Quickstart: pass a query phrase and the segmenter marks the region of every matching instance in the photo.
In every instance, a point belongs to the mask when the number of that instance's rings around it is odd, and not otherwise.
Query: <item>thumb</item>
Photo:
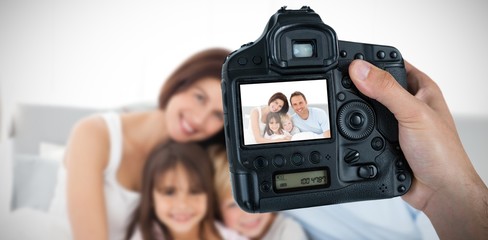
[[[349,74],[351,79],[360,92],[369,97],[378,101],[386,107],[395,115],[398,121],[400,116],[408,117],[415,113],[418,109],[420,102],[397,82],[390,73],[386,72],[363,60],[354,60],[349,67]]]

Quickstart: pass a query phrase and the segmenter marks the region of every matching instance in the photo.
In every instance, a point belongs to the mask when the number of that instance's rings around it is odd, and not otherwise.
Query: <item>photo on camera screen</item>
[[[328,102],[327,79],[319,79],[317,80],[312,80],[240,84],[241,110],[244,145],[264,144],[282,142],[298,141],[330,138],[330,120]],[[286,105],[288,105],[288,110],[286,111]],[[287,100],[285,104],[283,100]]]

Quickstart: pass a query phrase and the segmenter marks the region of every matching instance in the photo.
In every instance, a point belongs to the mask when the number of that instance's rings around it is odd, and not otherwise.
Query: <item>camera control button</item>
[[[384,140],[380,137],[377,137],[373,138],[371,142],[371,146],[374,150],[378,151],[382,149],[384,146]]]
[[[342,86],[347,89],[350,89],[353,85],[352,81],[349,76],[344,76],[341,81]]]
[[[402,193],[406,191],[407,190],[405,186],[401,185],[397,188],[398,192]]]
[[[349,123],[351,128],[356,129],[360,129],[363,125],[365,121],[364,117],[365,116],[361,114],[363,113],[357,112],[353,112],[355,113],[352,113],[349,119]]]
[[[358,169],[358,175],[359,177],[369,179],[374,178],[377,174],[377,170],[376,166],[372,165],[366,165],[364,166],[360,166]]]
[[[252,60],[255,65],[260,65],[262,62],[262,58],[259,56],[254,56],[252,59]]]
[[[298,153],[294,153],[291,158],[291,161],[294,165],[299,166],[303,164],[304,160],[304,158],[302,154]]]
[[[357,150],[349,149],[349,151],[345,154],[344,159],[345,162],[348,163],[352,163],[356,162],[360,159],[360,155],[358,151]]]
[[[343,101],[346,99],[346,95],[342,92],[341,92],[337,94],[337,99],[342,102]]]
[[[257,157],[253,162],[254,167],[257,169],[262,169],[267,167],[268,165],[268,160],[263,157]]]
[[[273,159],[273,162],[274,166],[279,168],[284,166],[286,162],[285,158],[283,157],[285,156],[279,155],[275,155]]]
[[[347,52],[345,50],[341,50],[340,53],[340,57],[344,58],[347,57]]]
[[[243,57],[240,57],[238,60],[238,64],[241,65],[246,65],[248,61],[247,58]]]
[[[365,59],[364,55],[361,53],[357,53],[354,57],[354,59],[361,59],[361,60]]]
[[[397,168],[401,168],[400,169],[404,167],[404,162],[403,161],[399,159],[400,160],[397,160],[395,164]]]
[[[406,179],[406,175],[404,173],[400,173],[397,177],[397,180],[401,182],[405,181]]]
[[[265,181],[263,181],[260,186],[260,190],[263,192],[268,192],[271,188],[271,186],[269,182]]]
[[[378,51],[376,55],[378,58],[379,59],[384,59],[386,57],[386,53],[383,51]]]
[[[310,153],[309,158],[310,162],[316,164],[317,164],[321,161],[322,157],[320,153],[316,151],[314,151]]]
[[[396,51],[392,51],[391,53],[390,51],[390,56],[392,59],[396,59],[398,57],[398,53]]]
[[[347,138],[351,140],[356,140],[363,139],[370,135],[374,128],[375,120],[374,113],[370,106],[363,102],[355,101],[347,103],[340,108],[338,114],[338,126],[341,134]]]

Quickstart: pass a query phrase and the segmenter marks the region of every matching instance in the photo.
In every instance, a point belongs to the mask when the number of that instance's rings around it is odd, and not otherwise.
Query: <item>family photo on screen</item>
[[[244,143],[246,145],[292,141],[330,138],[330,124],[328,108],[327,82],[324,78],[320,80],[294,81],[250,84],[244,84],[240,85],[242,112],[243,119]]]

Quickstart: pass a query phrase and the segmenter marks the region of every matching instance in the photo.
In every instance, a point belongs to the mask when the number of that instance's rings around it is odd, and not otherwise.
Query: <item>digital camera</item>
[[[222,73],[222,88],[225,120],[224,125],[234,199],[242,209],[248,212],[267,212],[356,201],[390,198],[405,194],[411,186],[413,175],[400,148],[398,138],[398,124],[392,113],[378,102],[363,95],[356,89],[348,75],[348,66],[355,59],[363,59],[388,72],[405,88],[406,84],[406,73],[401,53],[395,47],[343,41],[338,40],[335,31],[322,20],[310,7],[305,6],[298,10],[288,10],[284,6],[271,17],[262,35],[256,41],[245,44],[239,49],[231,53],[224,62]]]

